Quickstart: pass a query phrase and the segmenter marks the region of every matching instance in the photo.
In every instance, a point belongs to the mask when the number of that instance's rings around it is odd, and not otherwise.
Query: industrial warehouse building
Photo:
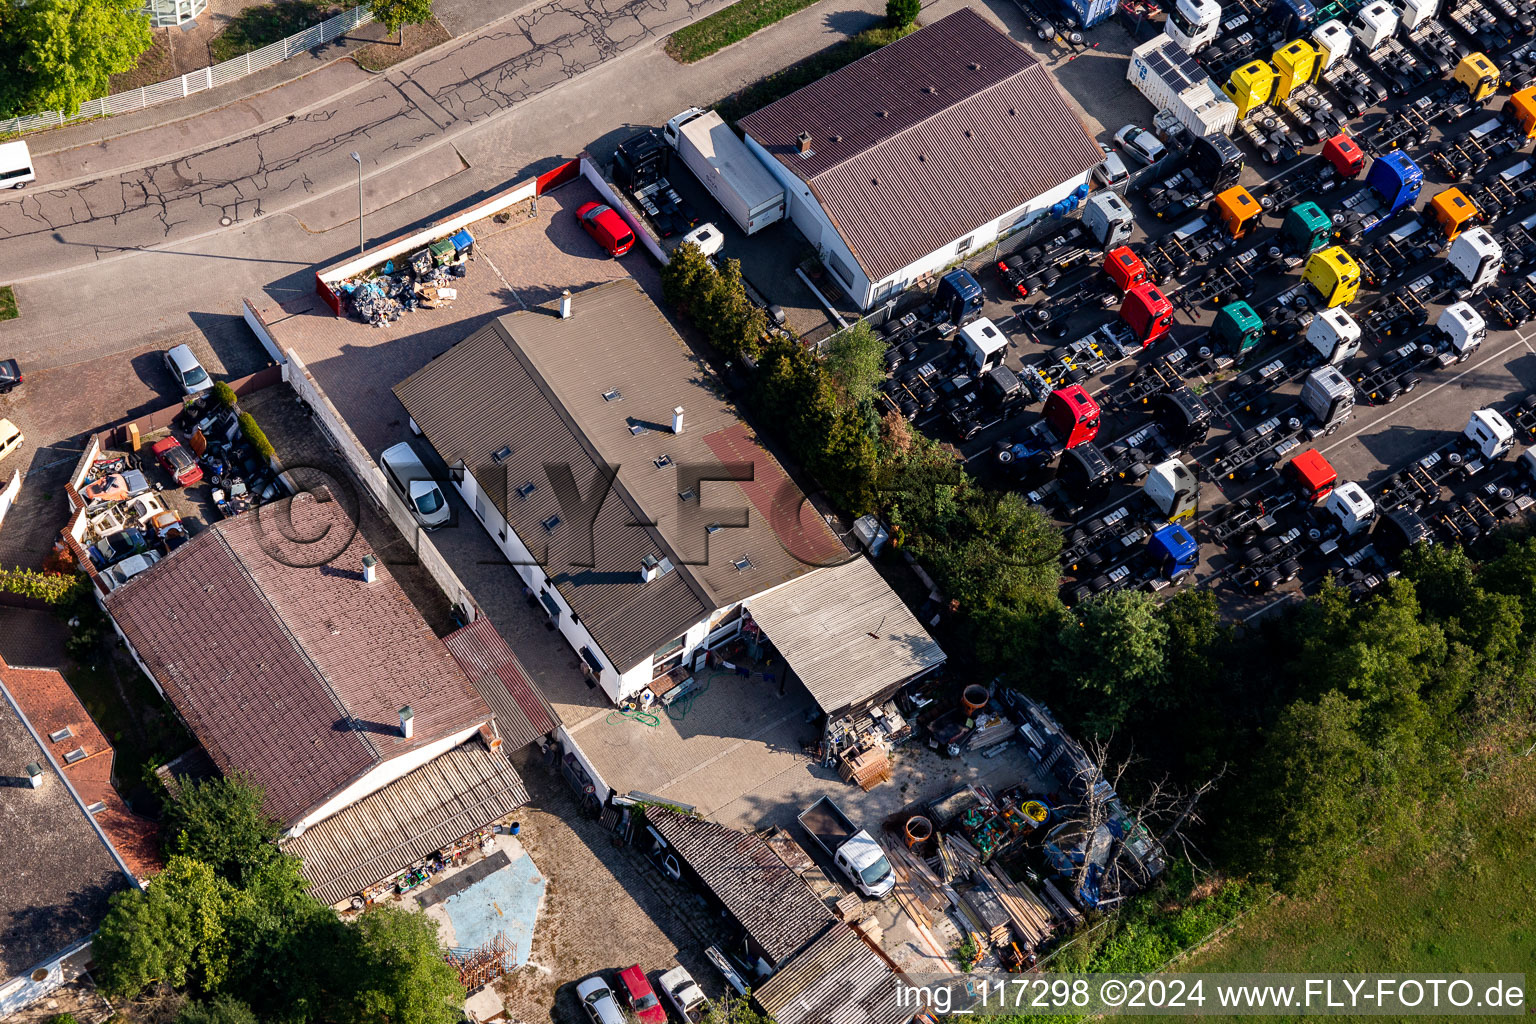
[[[791,219],[821,255],[830,273],[862,309],[900,292],[1022,226],[1084,186],[1103,155],[1043,65],[975,10],[966,7],[740,120],[747,143],[787,189]]]

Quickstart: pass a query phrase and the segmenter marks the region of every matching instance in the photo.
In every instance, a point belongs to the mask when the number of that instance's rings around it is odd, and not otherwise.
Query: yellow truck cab
[[[1272,62],[1278,73],[1273,99],[1277,102],[1289,96],[1291,92],[1302,85],[1312,81],[1318,71],[1322,56],[1319,50],[1306,40],[1296,39],[1273,53]]]
[[[1473,102],[1481,102],[1496,92],[1501,82],[1500,71],[1487,56],[1480,52],[1474,52],[1463,58],[1454,70],[1453,79],[1467,89]]]
[[[1325,307],[1332,308],[1347,305],[1355,299],[1361,283],[1361,272],[1358,265],[1342,246],[1332,246],[1313,253],[1308,259],[1303,272],[1303,281],[1312,287],[1320,297]]]
[[[1274,93],[1276,73],[1272,66],[1261,60],[1254,60],[1233,71],[1228,81],[1223,87],[1223,91],[1237,107],[1239,117],[1245,117],[1253,111],[1269,103]]]

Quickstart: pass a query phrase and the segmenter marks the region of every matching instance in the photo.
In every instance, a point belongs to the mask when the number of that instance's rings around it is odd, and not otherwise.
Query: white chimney
[[[571,292],[567,289],[562,292],[560,303],[560,317],[563,319],[569,319],[572,314],[572,303]]]
[[[29,784],[32,788],[36,789],[41,787],[44,780],[44,772],[39,762],[33,762],[26,765],[26,772]]]
[[[642,582],[648,583],[661,575],[659,559],[654,554],[648,554],[642,557],[642,565],[641,574]]]
[[[683,423],[684,409],[681,405],[674,409],[672,424],[672,431],[675,435],[683,433]]]
[[[373,554],[364,555],[362,562],[363,566],[363,579],[366,585],[375,582],[377,559]]]
[[[401,734],[404,739],[409,740],[413,738],[413,733],[414,729],[413,724],[414,715],[412,710],[408,705],[401,708],[399,713],[400,721]]]

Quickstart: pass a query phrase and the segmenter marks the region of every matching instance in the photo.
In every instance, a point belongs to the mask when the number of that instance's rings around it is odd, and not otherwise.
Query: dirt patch
[[[160,30],[154,32],[152,46],[141,54],[135,69],[110,77],[110,92],[114,94],[125,92],[171,79],[181,73],[176,66],[175,42],[172,38],[173,32],[180,35],[179,30]]]
[[[261,48],[303,31],[339,13],[342,8],[325,0],[282,0],[282,2],[249,6],[234,14],[222,30],[207,43],[209,63],[219,63]]]
[[[398,33],[390,39],[378,42],[359,50],[354,56],[354,60],[365,70],[378,72],[449,40],[452,36],[434,16],[427,23],[405,27],[403,46]]]

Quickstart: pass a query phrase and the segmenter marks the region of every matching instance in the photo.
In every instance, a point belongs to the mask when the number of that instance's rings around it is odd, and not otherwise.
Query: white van
[[[379,458],[379,463],[389,484],[410,508],[413,515],[422,526],[431,529],[441,526],[450,519],[450,510],[446,497],[408,442],[402,442],[383,451]]]
[[[28,145],[24,140],[0,144],[0,188],[20,189],[36,179]]]

